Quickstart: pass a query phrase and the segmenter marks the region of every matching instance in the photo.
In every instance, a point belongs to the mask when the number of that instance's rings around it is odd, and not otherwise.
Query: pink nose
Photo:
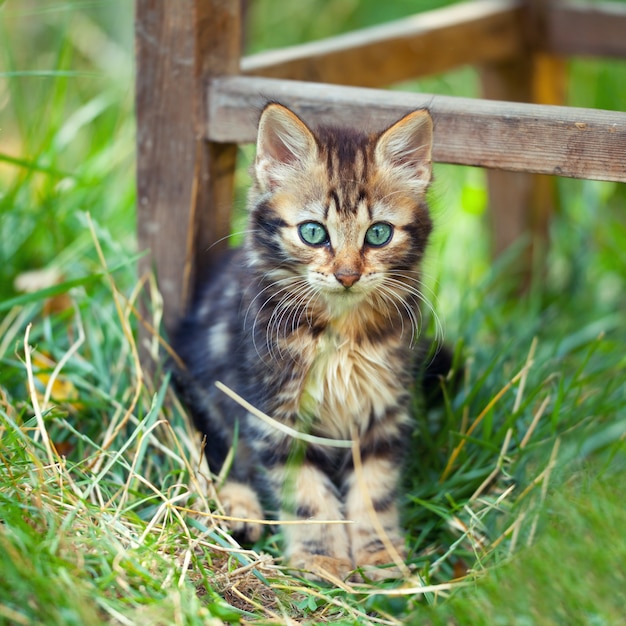
[[[361,274],[357,272],[338,271],[334,275],[338,282],[340,282],[345,288],[349,288],[353,286],[360,278]]]

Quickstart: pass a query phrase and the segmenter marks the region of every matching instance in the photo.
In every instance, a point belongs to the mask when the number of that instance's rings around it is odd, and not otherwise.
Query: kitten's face
[[[326,303],[334,311],[341,312],[376,294],[383,297],[415,288],[418,280],[417,267],[423,253],[431,225],[424,197],[431,176],[430,161],[432,126],[429,114],[421,111],[410,114],[379,136],[367,137],[355,132],[337,129],[322,129],[314,134],[288,109],[276,104],[267,107],[260,121],[256,168],[256,202],[252,213],[253,235],[248,247],[255,249],[254,262],[286,290],[290,284],[296,289]]]

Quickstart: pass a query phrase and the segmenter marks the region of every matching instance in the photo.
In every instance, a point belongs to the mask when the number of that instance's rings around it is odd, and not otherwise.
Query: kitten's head
[[[248,255],[254,267],[286,291],[291,283],[294,289],[311,292],[332,310],[340,311],[359,303],[372,293],[401,295],[415,290],[418,266],[423,254],[431,227],[425,196],[431,177],[432,119],[426,110],[417,110],[405,116],[382,133],[371,135],[348,129],[325,127],[312,131],[292,111],[273,102],[265,108],[260,119],[254,173],[255,183],[251,192],[251,230],[247,241]]]

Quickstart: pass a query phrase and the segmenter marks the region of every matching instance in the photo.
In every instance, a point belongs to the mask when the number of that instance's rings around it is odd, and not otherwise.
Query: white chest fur
[[[395,406],[399,388],[398,378],[394,373],[390,346],[381,344],[374,345],[368,341],[356,342],[341,338],[331,332],[326,332],[319,339],[300,399],[300,414],[305,422],[311,422],[313,431],[317,434],[342,439],[349,438],[354,428],[362,433],[372,418],[380,418],[389,406]]]

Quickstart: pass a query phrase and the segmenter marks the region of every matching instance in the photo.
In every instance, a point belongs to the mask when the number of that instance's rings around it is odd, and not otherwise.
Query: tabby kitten
[[[220,472],[232,445],[236,453],[219,497],[228,514],[236,518],[263,519],[262,500],[277,511],[278,520],[307,520],[307,524],[286,524],[282,527],[288,564],[314,574],[344,577],[357,567],[376,577],[400,576],[398,569],[377,569],[405,554],[396,498],[402,463],[411,436],[410,395],[418,353],[415,345],[421,297],[419,267],[432,226],[424,196],[431,179],[432,119],[426,110],[412,112],[380,134],[367,135],[352,129],[323,127],[312,132],[298,116],[280,104],[270,103],[261,114],[249,207],[249,228],[243,247],[227,254],[176,333],[174,347],[186,366],[175,374],[177,387],[206,441],[206,453],[212,472]],[[219,380],[260,410],[293,429],[319,437],[355,441],[359,451],[303,442],[253,416],[214,386]],[[234,522],[231,529],[250,542],[260,538],[261,526],[252,522]],[[322,524],[314,520],[351,520],[351,524]]]

